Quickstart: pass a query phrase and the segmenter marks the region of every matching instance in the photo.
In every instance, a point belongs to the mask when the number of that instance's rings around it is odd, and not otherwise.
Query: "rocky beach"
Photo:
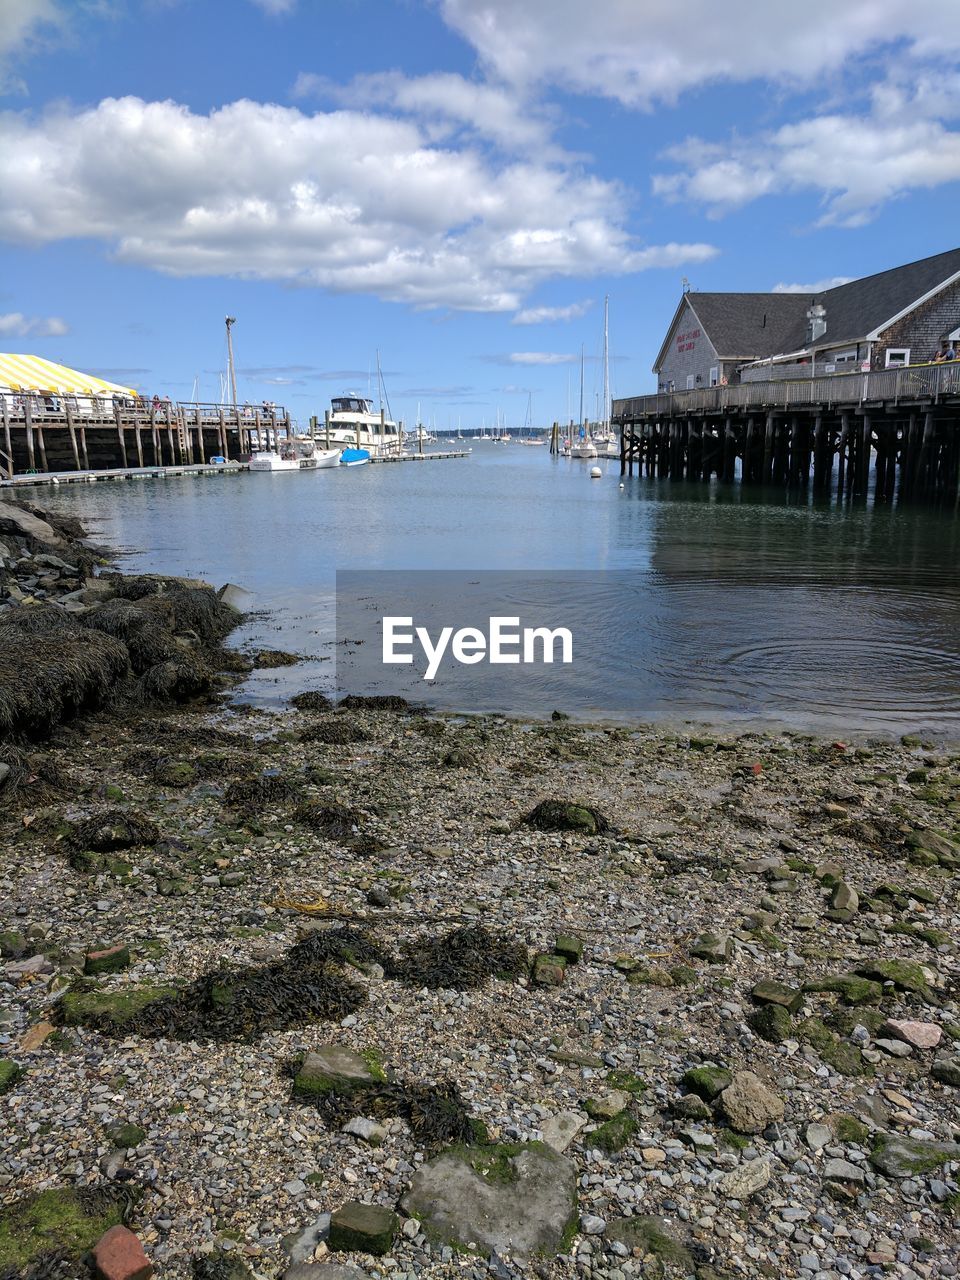
[[[361,1277],[721,1278],[952,1277],[960,1270],[960,937],[960,749],[917,732],[899,739],[819,740],[807,735],[589,726],[546,707],[542,722],[423,714],[399,699],[352,697],[335,704],[307,688],[282,712],[246,707],[232,695],[244,672],[292,658],[226,648],[241,596],[174,579],[122,576],[80,528],[37,509],[4,502],[0,507],[0,823],[0,1277],[69,1280],[75,1277],[330,1280]]]

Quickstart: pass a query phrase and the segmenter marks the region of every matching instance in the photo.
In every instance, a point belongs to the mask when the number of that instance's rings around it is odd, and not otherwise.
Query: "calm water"
[[[337,568],[629,570],[634,585],[596,612],[589,641],[591,665],[562,706],[575,715],[623,720],[793,726],[844,734],[922,729],[954,737],[960,727],[960,519],[928,510],[847,509],[720,487],[633,478],[619,489],[618,462],[605,462],[603,479],[590,480],[588,463],[548,457],[546,448],[480,444],[470,459],[344,469],[331,472],[135,481],[45,489],[39,499],[80,516],[97,536],[125,552],[127,571],[163,571],[249,587],[258,614],[237,637],[305,653],[311,660],[287,671],[258,673],[245,685],[245,697],[277,702],[292,689],[333,685],[334,573]],[[524,704],[506,708],[518,714],[548,715],[552,693],[532,678]]]

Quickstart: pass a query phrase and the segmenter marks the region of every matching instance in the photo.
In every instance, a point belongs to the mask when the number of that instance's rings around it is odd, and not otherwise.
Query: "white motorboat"
[[[315,464],[318,469],[325,469],[339,466],[343,450],[339,448],[332,448],[330,449],[315,449],[314,454]]]
[[[569,453],[570,457],[578,459],[596,459],[598,455],[597,447],[589,437],[585,435],[572,443]]]
[[[255,451],[251,456],[248,469],[252,472],[274,472],[297,471],[301,470],[302,459],[295,456],[285,456],[276,450],[263,449]]]
[[[399,424],[374,409],[373,401],[355,394],[332,398],[330,412],[323,427],[317,431],[320,438],[327,447],[350,448],[368,451],[371,456],[394,456],[402,452],[403,434]]]

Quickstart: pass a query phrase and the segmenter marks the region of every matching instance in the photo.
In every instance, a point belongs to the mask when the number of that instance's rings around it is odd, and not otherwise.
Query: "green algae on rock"
[[[539,803],[526,816],[523,820],[526,824],[542,831],[567,831],[590,835],[601,834],[609,828],[609,821],[592,805],[582,802],[572,802],[555,799],[549,799]]]
[[[78,1264],[80,1259],[107,1230],[124,1222],[135,1199],[135,1192],[118,1184],[100,1187],[55,1187],[28,1196],[0,1208],[0,1274],[21,1274],[37,1264],[60,1259]]]

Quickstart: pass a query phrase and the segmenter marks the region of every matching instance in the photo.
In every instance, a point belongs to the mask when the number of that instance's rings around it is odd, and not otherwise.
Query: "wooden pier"
[[[960,362],[824,376],[798,381],[764,381],[614,400],[613,422],[621,431],[621,475],[639,474],[706,481],[716,478],[750,484],[800,487],[810,484],[818,491],[863,498],[872,489],[877,502],[906,498],[960,503]]]
[[[371,464],[406,462],[415,462],[464,458],[471,456],[472,450],[457,450],[409,453],[391,454],[380,456],[371,456],[369,460]]]
[[[126,406],[105,399],[98,402],[88,398],[0,394],[0,477],[11,478],[36,472],[57,473],[175,467],[204,466],[215,456],[234,461],[245,460],[253,447],[268,447],[292,429],[289,414],[280,406],[228,406],[198,403],[134,402]]]

